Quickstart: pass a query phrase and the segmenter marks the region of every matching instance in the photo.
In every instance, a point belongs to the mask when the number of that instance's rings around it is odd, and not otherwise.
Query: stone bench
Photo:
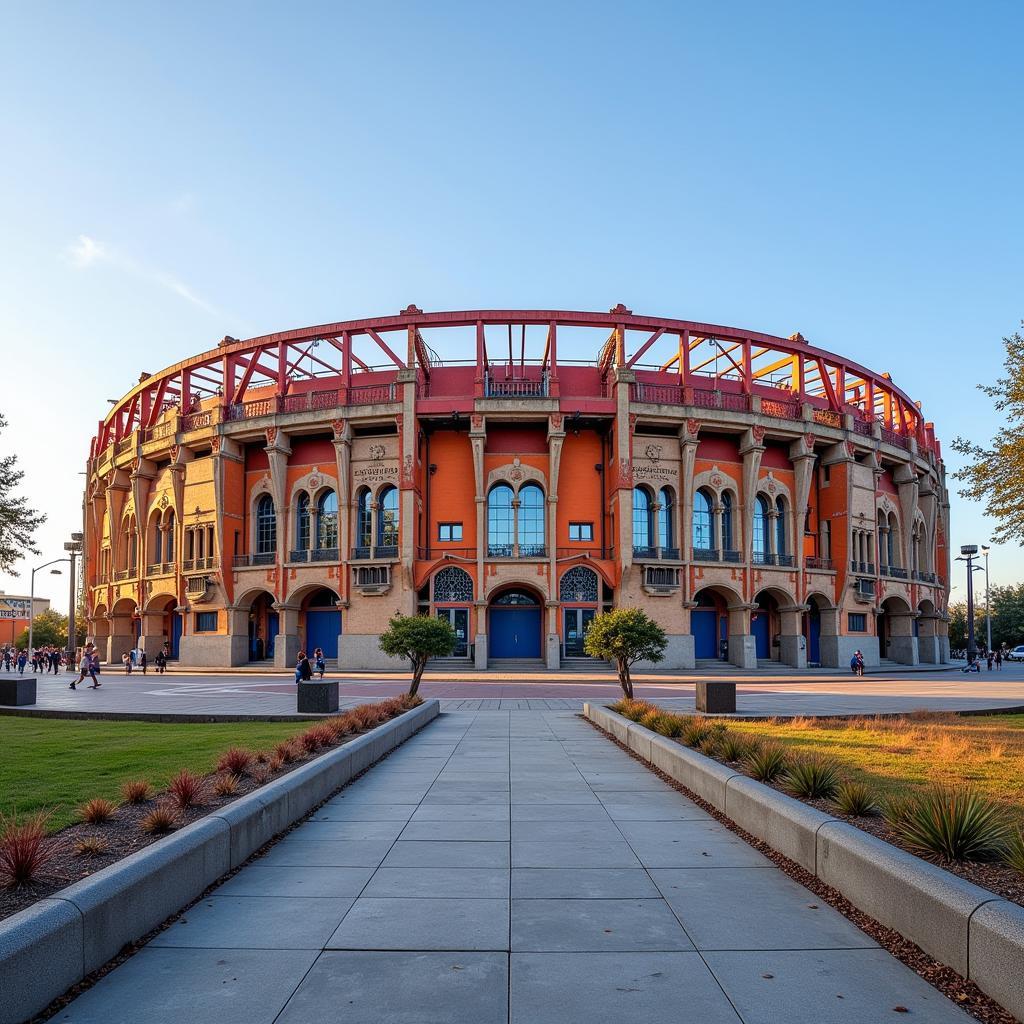
[[[696,685],[696,711],[712,714],[727,714],[736,712],[736,686],[735,682],[710,681],[698,681]]]
[[[298,713],[315,714],[328,714],[336,712],[339,706],[339,685],[337,680],[331,681],[300,681],[297,685],[297,709]]]
[[[18,706],[35,705],[37,698],[37,682],[34,677],[19,677],[0,679],[0,705],[11,706]]]

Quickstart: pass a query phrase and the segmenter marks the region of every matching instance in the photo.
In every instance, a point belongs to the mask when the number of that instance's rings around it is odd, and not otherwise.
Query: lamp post
[[[987,651],[992,653],[992,637],[990,607],[989,594],[989,558],[990,546],[982,546],[981,550],[984,556],[985,586],[986,622],[986,631]]]
[[[69,592],[68,621],[68,639],[66,657],[68,670],[73,671],[75,666],[76,644],[76,596],[76,556],[82,555],[84,537],[83,533],[71,533],[71,540],[64,543],[64,550],[68,552],[70,557]]]
[[[33,650],[34,601],[34,581],[36,572],[54,565],[65,562],[70,562],[69,558],[53,559],[51,561],[33,569],[31,573],[30,594],[28,653],[30,657]],[[51,569],[51,575],[60,575],[62,571],[55,569]]]
[[[955,560],[967,562],[967,660],[968,666],[972,665],[976,659],[977,655],[975,636],[974,607],[973,592],[973,572],[975,568],[972,561],[978,554],[978,545],[962,545],[961,550],[961,556]]]

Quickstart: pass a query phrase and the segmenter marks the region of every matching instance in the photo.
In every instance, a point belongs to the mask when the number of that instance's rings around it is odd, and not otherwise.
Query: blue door
[[[266,658],[273,658],[275,639],[279,631],[279,614],[276,612],[269,612],[267,618],[267,631]]]
[[[820,639],[821,621],[820,612],[817,607],[812,604],[808,618],[809,627],[808,650],[808,660],[812,663],[820,663]]]
[[[716,626],[718,617],[716,610],[712,609],[694,609],[691,613],[691,632],[694,637],[695,657],[699,659],[712,659],[718,657],[717,632]]]
[[[490,615],[490,645],[489,658],[539,658],[541,654],[541,609],[537,607],[492,607]]]
[[[176,612],[172,612],[172,631],[170,647],[170,654],[171,658],[177,659],[179,655],[179,650],[183,619],[182,613]]]
[[[335,659],[338,655],[338,637],[341,631],[341,613],[337,610],[327,610],[311,609],[306,611],[306,653],[310,655],[318,647],[322,649],[326,658]]]
[[[752,614],[751,629],[755,640],[756,658],[761,659],[770,659],[769,613],[763,610]]]

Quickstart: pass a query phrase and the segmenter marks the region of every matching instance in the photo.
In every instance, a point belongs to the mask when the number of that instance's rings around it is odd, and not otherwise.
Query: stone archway
[[[877,621],[880,658],[887,658],[898,663],[914,665],[919,664],[918,639],[915,633],[915,623],[918,613],[912,610],[905,599],[895,594],[882,601]]]
[[[941,617],[937,611],[933,602],[927,598],[918,604],[916,624],[918,655],[920,663],[937,664],[943,661],[938,628]]]
[[[131,650],[137,643],[137,630],[139,622],[136,602],[130,598],[121,598],[112,606],[109,617],[109,634],[107,642],[107,660],[109,665],[120,665],[123,655]]]
[[[177,610],[178,602],[176,596],[171,594],[158,594],[150,599],[142,615],[140,643],[150,661],[167,645],[168,657],[177,658],[179,641],[181,636],[181,614]]]
[[[710,643],[714,642],[715,658],[722,659],[722,654],[726,654],[725,660],[739,668],[756,668],[755,640],[751,634],[750,621],[751,606],[746,603],[738,592],[723,584],[708,584],[696,592],[692,601],[688,602],[690,634],[693,638],[695,661],[710,656]],[[708,614],[708,609],[715,611],[713,625],[710,618],[705,619],[700,617]]]
[[[803,618],[807,652],[807,662],[808,666],[841,667],[842,663],[839,647],[839,610],[826,595],[811,592],[806,599],[806,611]]]
[[[519,583],[506,585],[489,595],[487,614],[488,659],[534,660],[544,658],[544,612],[545,602],[543,596],[531,586]]]

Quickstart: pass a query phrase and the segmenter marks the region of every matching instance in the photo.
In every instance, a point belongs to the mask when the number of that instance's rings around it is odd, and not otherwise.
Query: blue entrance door
[[[760,659],[768,659],[770,655],[769,616],[767,610],[753,613],[751,625],[752,633],[755,639],[756,657]]]
[[[172,630],[170,648],[170,656],[176,660],[179,655],[180,640],[182,633],[182,614],[178,612],[172,612]]]
[[[313,651],[318,647],[322,649],[326,658],[335,659],[338,655],[338,637],[341,631],[341,613],[337,610],[329,610],[311,609],[306,612],[306,636],[307,654],[312,655]]]
[[[812,604],[808,617],[808,661],[812,663],[820,663],[820,640],[821,620],[820,611]]]
[[[541,609],[537,607],[492,607],[490,615],[490,646],[489,657],[494,658],[539,658],[541,654]]]
[[[274,654],[274,646],[276,637],[279,631],[279,614],[276,612],[269,612],[267,618],[267,635],[266,654],[267,658],[273,658]]]
[[[717,631],[716,626],[718,616],[715,609],[694,609],[691,613],[691,632],[694,637],[695,657],[699,659],[712,659],[718,657]]]

